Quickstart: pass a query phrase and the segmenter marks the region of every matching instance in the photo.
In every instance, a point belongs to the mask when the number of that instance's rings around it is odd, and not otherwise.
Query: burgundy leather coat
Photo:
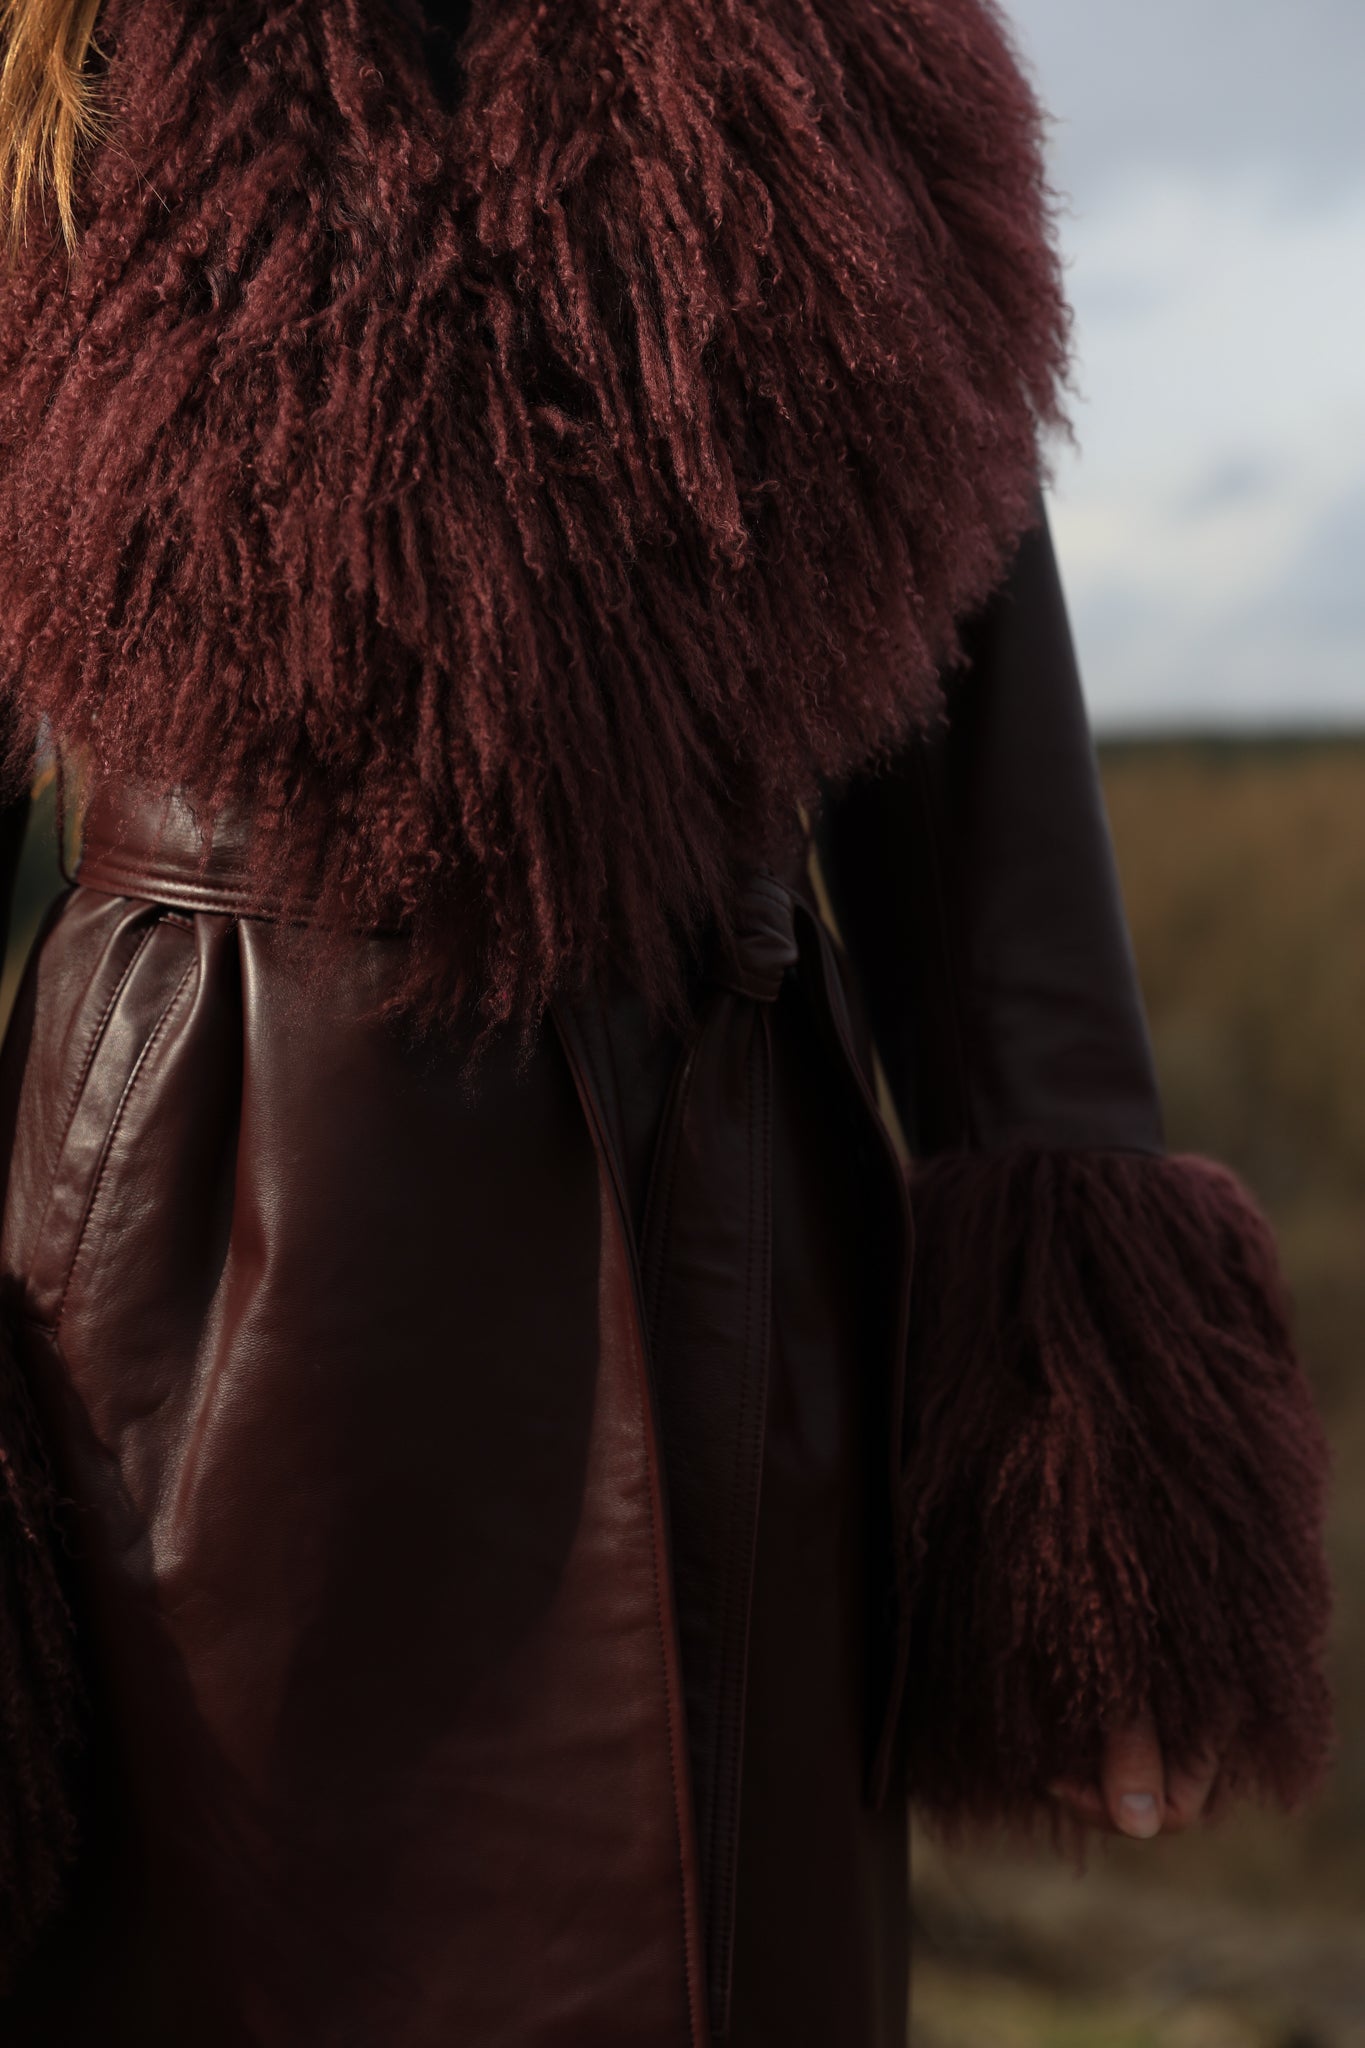
[[[693,1042],[651,1039],[627,990],[558,1018],[526,1072],[495,1065],[467,1101],[442,1063],[357,1023],[393,941],[357,938],[354,977],[323,1010],[299,1008],[273,925],[234,898],[230,843],[201,875],[192,816],[118,791],[95,796],[75,885],[57,901],[33,951],[4,1054],[5,1274],[18,1285],[65,1489],[75,1503],[81,1605],[99,1656],[98,1820],[79,1902],[29,1986],[37,2039],[256,2042],[690,2044],[721,2035],[734,1971],[736,2041],[902,2041],[907,1937],[904,1807],[885,1799],[886,1750],[902,1675],[888,1561],[910,1239],[900,1167],[876,1109],[858,985],[866,988],[902,1120],[920,1138],[950,1131],[961,1059],[937,1042],[925,775],[937,748],[827,806],[824,859],[855,946],[856,970],[828,931],[802,872],[750,879],[743,955],[698,982]],[[1084,847],[1059,875],[990,864],[993,886],[1036,887],[1036,914],[1009,939],[1084,962],[1079,1006],[1141,1076],[1146,1058],[1048,548],[1035,542],[995,607],[977,704],[1028,664],[1030,734]],[[1000,1014],[995,1062],[1013,1062],[1026,1097],[1040,1020]],[[1064,945],[1061,909],[1097,923],[1102,950]],[[1096,1090],[1096,1118],[1126,1114],[1127,1097]]]
[[[402,941],[356,934],[350,976],[306,1001],[278,925],[241,894],[227,826],[203,865],[194,816],[171,792],[96,791],[79,867],[33,947],[0,1065],[0,1154],[9,1164],[0,1263],[67,1509],[72,1591],[93,1690],[87,1838],[71,1896],[4,2006],[4,2042],[214,2048],[706,2048],[902,2048],[907,1996],[906,1808],[896,1740],[906,1700],[936,1675],[911,1665],[899,1539],[912,1239],[903,1165],[874,1097],[871,1026],[901,1124],[918,1154],[1012,1140],[1160,1151],[1151,1063],[1053,552],[1041,511],[1008,580],[972,626],[972,662],[945,732],[830,797],[815,827],[839,939],[796,847],[790,871],[740,877],[741,943],[698,965],[692,1025],[681,1040],[649,1033],[628,987],[558,1010],[524,1065],[495,1053],[472,1092],[446,1055],[363,1021]]]

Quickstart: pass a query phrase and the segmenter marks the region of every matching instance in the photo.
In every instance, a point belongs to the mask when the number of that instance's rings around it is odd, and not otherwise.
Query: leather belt
[[[728,2030],[748,1643],[767,1414],[771,1320],[772,1192],[772,1007],[798,958],[792,893],[776,876],[758,869],[741,879],[736,896],[734,945],[713,954],[698,1022],[673,1079],[654,1158],[642,1237],[641,1268],[673,1551],[673,1570],[692,1772],[711,2032],[719,2040]]]
[[[207,826],[183,793],[103,782],[92,788],[83,813],[81,849],[73,879],[101,892],[145,898],[179,908],[266,919],[308,917],[313,898],[306,880],[327,826],[317,810],[292,812],[287,823],[292,871],[306,879],[289,898],[272,899],[264,893],[247,865],[247,848],[263,821],[247,806],[225,805]]]

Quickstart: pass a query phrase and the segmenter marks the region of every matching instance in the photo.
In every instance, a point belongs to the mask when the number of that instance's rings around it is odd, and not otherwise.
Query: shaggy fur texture
[[[7,1311],[0,1309],[0,1992],[6,1988],[17,1963],[61,1896],[67,1868],[76,1852],[77,1832],[70,1765],[80,1743],[80,1697],[72,1620],[57,1573],[56,1497],[28,1400]]]
[[[1025,1830],[1047,1813],[1046,1785],[1056,1777],[1093,1781],[1102,1733],[1149,1705],[1168,1759],[1186,1764],[1209,1742],[1223,1757],[1215,1805],[1245,1791],[1295,1807],[1317,1784],[1330,1758],[1333,1714],[1322,1662],[1330,1601],[1322,1538],[1328,1451],[1307,1382],[1292,1348],[1273,1241],[1263,1217],[1229,1171],[1198,1158],[1024,1151],[993,1156],[949,1156],[921,1170],[911,1185],[917,1229],[917,1313],[909,1369],[910,1432],[902,1504],[913,1640],[905,1727],[911,1791],[926,1819],[948,1835],[1000,1820]]]
[[[300,886],[287,825],[301,803],[321,803],[331,824],[319,910],[406,928],[417,941],[401,999],[415,1013],[534,1017],[549,994],[617,965],[662,1013],[681,1002],[683,950],[726,906],[736,863],[781,857],[802,805],[932,716],[961,615],[990,590],[1031,514],[1041,422],[1057,422],[1069,335],[1034,101],[991,0],[479,0],[447,92],[416,0],[111,0],[100,30],[115,128],[81,185],[81,240],[73,269],[42,229],[0,299],[0,682],[21,711],[13,779],[44,732],[89,753],[96,773],[179,784],[205,807],[257,795],[286,825],[256,856],[263,891]]]

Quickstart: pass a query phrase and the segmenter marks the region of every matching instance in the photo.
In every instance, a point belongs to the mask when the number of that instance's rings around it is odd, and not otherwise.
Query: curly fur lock
[[[956,654],[956,622],[995,582],[1030,515],[1042,424],[1059,421],[1068,334],[1034,99],[991,0],[480,0],[445,89],[416,0],[110,0],[99,33],[112,126],[82,184],[75,265],[54,240],[32,247],[0,298],[0,681],[16,715],[12,778],[44,732],[89,753],[95,773],[177,784],[206,808],[250,796],[286,828],[262,829],[255,861],[269,896],[298,880],[288,821],[319,802],[333,825],[315,887],[323,910],[406,927],[415,941],[400,1000],[415,1014],[535,1018],[554,991],[619,967],[663,1010],[679,999],[684,945],[725,912],[734,867],[779,853],[803,805],[934,713],[939,669]]]

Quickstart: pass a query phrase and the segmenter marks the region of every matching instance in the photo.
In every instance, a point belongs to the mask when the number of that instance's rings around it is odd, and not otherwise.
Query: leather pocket
[[[177,1017],[191,1000],[197,969],[193,923],[180,913],[143,901],[103,897],[76,888],[29,964],[31,1010],[6,1218],[6,1267],[23,1278],[28,1315],[57,1332],[72,1276],[103,1207],[116,1196],[130,1112],[154,1078]]]

